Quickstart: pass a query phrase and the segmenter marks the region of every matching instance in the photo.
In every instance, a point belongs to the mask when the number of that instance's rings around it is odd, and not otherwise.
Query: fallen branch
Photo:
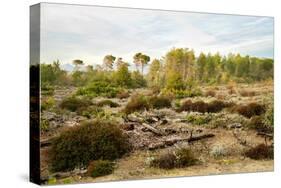
[[[142,123],[143,126],[156,135],[161,136],[165,135],[159,130],[153,127],[148,124],[144,123]]]
[[[51,145],[52,143],[52,138],[50,139],[46,139],[40,140],[40,147],[46,147]]]
[[[273,134],[266,133],[262,132],[258,132],[257,135],[267,137],[271,139],[273,139]]]
[[[210,138],[216,136],[213,134],[205,134],[201,135],[192,137],[184,138],[177,138],[166,140],[163,141],[158,143],[149,145],[148,148],[149,150],[153,150],[168,147],[166,146],[171,146],[179,142],[185,141],[189,143],[196,141],[202,140],[203,139]]]

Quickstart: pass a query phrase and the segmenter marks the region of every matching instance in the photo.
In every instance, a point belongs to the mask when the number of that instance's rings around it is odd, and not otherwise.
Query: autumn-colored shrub
[[[165,152],[161,154],[150,163],[151,166],[153,167],[166,169],[181,168],[191,166],[196,164],[198,160],[195,158],[190,149],[185,148],[182,148],[178,149],[174,152]]]
[[[147,110],[151,107],[150,106],[148,102],[147,97],[144,96],[139,94],[138,94],[131,96],[131,97],[129,101],[125,107],[124,109],[124,113],[128,114],[132,113],[136,111],[140,111]]]
[[[239,114],[244,116],[248,118],[251,118],[253,116],[258,116],[264,114],[266,110],[264,105],[262,105],[255,103],[248,103],[250,104],[242,105],[237,105],[233,107],[232,111],[239,113]]]
[[[112,161],[106,160],[98,160],[90,162],[90,163],[87,169],[87,174],[92,177],[97,177],[107,175],[112,173],[114,169],[114,163]]]
[[[96,120],[96,121],[83,122],[80,126],[71,127],[60,134],[58,137],[54,138],[50,152],[51,166],[53,171],[65,171],[88,166],[90,161],[102,159],[103,160],[113,160],[121,157],[125,154],[130,151],[131,147],[128,138],[122,131],[117,124],[112,123],[107,121]]]
[[[213,101],[209,103],[205,103],[204,101],[197,101],[193,102],[190,100],[188,100],[184,102],[178,110],[179,111],[191,111],[205,113],[205,112],[209,112],[213,113],[221,111],[224,108],[232,106],[234,104],[218,100]]]
[[[158,109],[163,108],[167,108],[171,107],[171,101],[168,97],[162,96],[153,96],[149,98],[148,101],[150,105],[154,108]]]
[[[80,108],[82,108],[87,107],[93,104],[92,103],[90,100],[83,98],[74,97],[70,97],[68,98],[62,99],[64,100],[60,103],[60,107],[64,109],[66,109],[70,111],[76,111]]]
[[[256,160],[267,159],[273,159],[274,157],[274,153],[273,146],[268,146],[264,144],[260,144],[246,151],[245,154],[248,157]]]
[[[117,103],[110,100],[101,100],[103,101],[99,101],[97,104],[97,106],[101,107],[106,106],[113,107],[117,107],[121,106]]]

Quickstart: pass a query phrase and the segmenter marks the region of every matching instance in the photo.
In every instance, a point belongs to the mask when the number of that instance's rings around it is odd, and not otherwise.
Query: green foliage
[[[165,96],[153,96],[149,98],[148,101],[150,105],[154,108],[158,109],[163,108],[170,108],[171,106],[171,99]]]
[[[139,111],[148,110],[150,107],[148,100],[144,95],[137,94],[132,96],[131,97],[129,101],[125,107],[124,110],[123,110],[125,114],[129,114],[135,112],[135,111]]]
[[[191,166],[196,164],[198,160],[195,158],[190,149],[184,148],[180,148],[182,149],[178,149],[174,152],[167,152],[161,153],[158,157],[153,160],[152,160],[150,165],[153,167],[166,169],[181,168]]]
[[[57,137],[53,141],[52,146],[50,150],[50,154],[52,166],[52,171],[65,171],[88,166],[90,161],[102,159],[103,160],[113,160],[121,157],[125,154],[130,151],[131,147],[128,139],[118,127],[118,125],[110,122],[97,120],[97,121],[84,122],[79,126],[72,127],[67,130],[63,132]]]
[[[41,106],[41,111],[50,109],[51,108],[55,105],[55,101],[53,97],[44,97],[41,101],[40,108]]]
[[[85,98],[71,97],[63,99],[61,103],[60,102],[60,106],[62,109],[66,109],[70,111],[74,111],[73,112],[78,110],[78,109],[87,107],[93,104],[92,103],[90,100],[89,100]]]
[[[54,94],[54,87],[52,86],[47,82],[42,82],[41,85],[41,91],[40,91],[42,95],[46,96],[50,96]]]
[[[116,72],[114,74],[114,80],[118,86],[124,87],[126,88],[130,88],[132,85],[132,78],[128,68],[128,64],[126,63],[120,63],[118,67]]]
[[[268,159],[273,159],[274,157],[274,153],[273,146],[268,146],[264,144],[260,144],[256,146],[252,148],[251,148],[245,152],[245,156],[246,156],[253,159],[257,160]]]
[[[106,160],[95,160],[97,161],[92,161],[89,165],[87,171],[88,175],[92,177],[97,177],[107,175],[112,173],[114,169],[114,163],[110,161]]]
[[[49,121],[47,120],[41,119],[40,124],[40,130],[41,132],[45,132],[49,131]]]
[[[114,102],[110,100],[101,100],[103,101],[99,101],[97,104],[97,106],[101,107],[106,106],[113,107],[113,108],[121,106],[119,104]]]
[[[97,97],[99,96],[111,98],[115,97],[121,90],[121,89],[114,84],[104,81],[94,81],[92,82],[86,86],[78,89],[76,93],[76,95],[86,96],[93,97]]]
[[[235,105],[232,110],[233,111],[239,113],[239,114],[244,116],[248,118],[251,118],[253,116],[258,116],[264,114],[266,110],[264,105],[259,104],[252,102],[254,103],[250,103],[245,105]]]
[[[266,127],[271,128],[269,129],[273,130],[274,124],[274,109],[273,100],[267,105],[267,109],[264,115],[263,123],[264,123]]]
[[[147,81],[145,80],[143,75],[138,72],[140,71],[133,71],[132,74],[132,87],[135,88],[142,88],[147,86]]]
[[[207,124],[208,123],[212,120],[212,116],[208,114],[208,115],[193,114],[189,114],[186,118],[188,122],[193,123],[197,125]]]

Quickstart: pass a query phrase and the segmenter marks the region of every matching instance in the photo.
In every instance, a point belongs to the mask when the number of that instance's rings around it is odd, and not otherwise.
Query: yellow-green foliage
[[[57,137],[53,141],[52,146],[50,150],[51,166],[53,171],[65,171],[88,166],[90,161],[102,159],[105,160],[113,160],[122,157],[126,153],[130,151],[131,147],[130,143],[127,136],[119,129],[118,125],[111,122],[96,120],[97,121],[83,122],[80,126],[72,127],[67,130],[63,132]]]
[[[103,101],[99,101],[97,104],[97,106],[102,107],[104,106],[117,107],[119,106],[119,104],[114,102],[110,100],[102,100]]]
[[[41,111],[50,109],[52,107],[55,105],[55,101],[53,97],[44,97],[41,101]]]

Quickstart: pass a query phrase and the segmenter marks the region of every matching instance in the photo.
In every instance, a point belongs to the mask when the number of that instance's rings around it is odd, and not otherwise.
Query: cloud
[[[41,32],[41,61],[49,63],[56,59],[64,63],[69,63],[74,59],[81,58],[88,64],[101,63],[103,58],[107,54],[111,54],[120,57],[129,62],[133,61],[132,57],[137,52],[147,53],[152,58],[159,58],[164,55],[171,47],[186,47],[193,48],[198,53],[202,51],[207,52],[220,52],[224,54],[231,52],[238,52],[255,56],[265,56],[272,57],[273,51],[273,18],[208,14],[162,11],[128,9],[73,5],[54,4],[42,3]]]

